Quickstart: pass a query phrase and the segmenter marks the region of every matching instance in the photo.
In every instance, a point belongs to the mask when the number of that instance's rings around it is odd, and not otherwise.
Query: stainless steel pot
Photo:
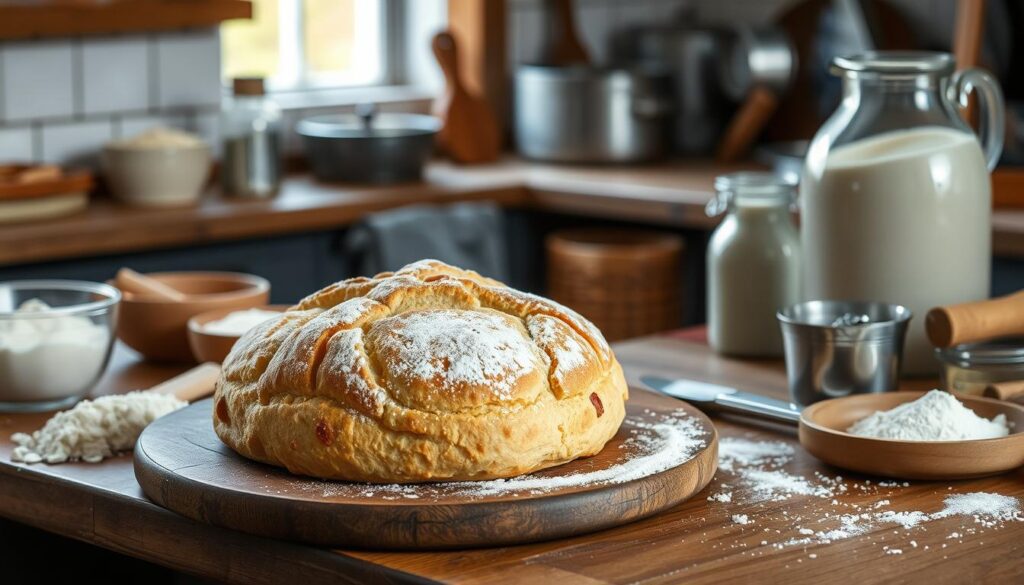
[[[586,67],[556,67],[525,64],[516,71],[514,117],[516,140],[520,154],[532,159],[559,162],[591,163],[606,162],[637,162],[655,159],[667,154],[672,109],[671,82],[670,76],[660,70],[634,69],[606,69]]]
[[[371,108],[360,108],[357,114],[327,115],[303,119],[296,126],[296,132],[303,137],[306,153],[314,175],[318,180],[330,182],[389,183],[416,181],[422,178],[423,168],[433,152],[434,139],[441,126],[441,120],[427,115],[387,113],[378,114]]]

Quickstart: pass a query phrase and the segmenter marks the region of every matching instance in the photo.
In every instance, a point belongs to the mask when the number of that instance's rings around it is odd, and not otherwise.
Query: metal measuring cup
[[[907,328],[913,313],[903,305],[868,302],[826,301],[818,300],[805,302],[782,309],[777,314],[783,336],[787,374],[791,398],[794,403],[805,406],[821,400],[863,393],[874,393],[897,390],[898,386],[902,354]]]

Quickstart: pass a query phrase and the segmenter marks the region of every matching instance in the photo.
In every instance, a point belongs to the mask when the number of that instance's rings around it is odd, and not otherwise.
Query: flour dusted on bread
[[[598,453],[622,423],[628,391],[622,370],[600,332],[578,314],[550,300],[520,292],[488,278],[434,261],[422,261],[391,273],[339,282],[311,295],[290,310],[244,334],[225,361],[215,396],[214,428],[224,443],[246,457],[285,467],[298,474],[331,479],[392,483],[508,478]]]

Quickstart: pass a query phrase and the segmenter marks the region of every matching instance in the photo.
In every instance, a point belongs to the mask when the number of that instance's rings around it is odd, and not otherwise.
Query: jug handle
[[[957,72],[953,75],[948,91],[948,98],[962,108],[967,108],[969,95],[973,92],[977,93],[980,99],[980,113],[979,136],[989,172],[994,169],[1000,157],[1003,148],[1005,116],[1003,95],[998,82],[987,72],[981,69],[969,68]]]

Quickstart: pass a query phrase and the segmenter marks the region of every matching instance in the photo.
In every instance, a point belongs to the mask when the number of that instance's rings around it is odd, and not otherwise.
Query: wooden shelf
[[[145,32],[215,26],[226,20],[252,18],[252,4],[247,0],[96,0],[70,2],[66,0],[40,1],[29,1],[0,5],[0,40],[19,40],[39,38],[71,37],[136,32]]]

